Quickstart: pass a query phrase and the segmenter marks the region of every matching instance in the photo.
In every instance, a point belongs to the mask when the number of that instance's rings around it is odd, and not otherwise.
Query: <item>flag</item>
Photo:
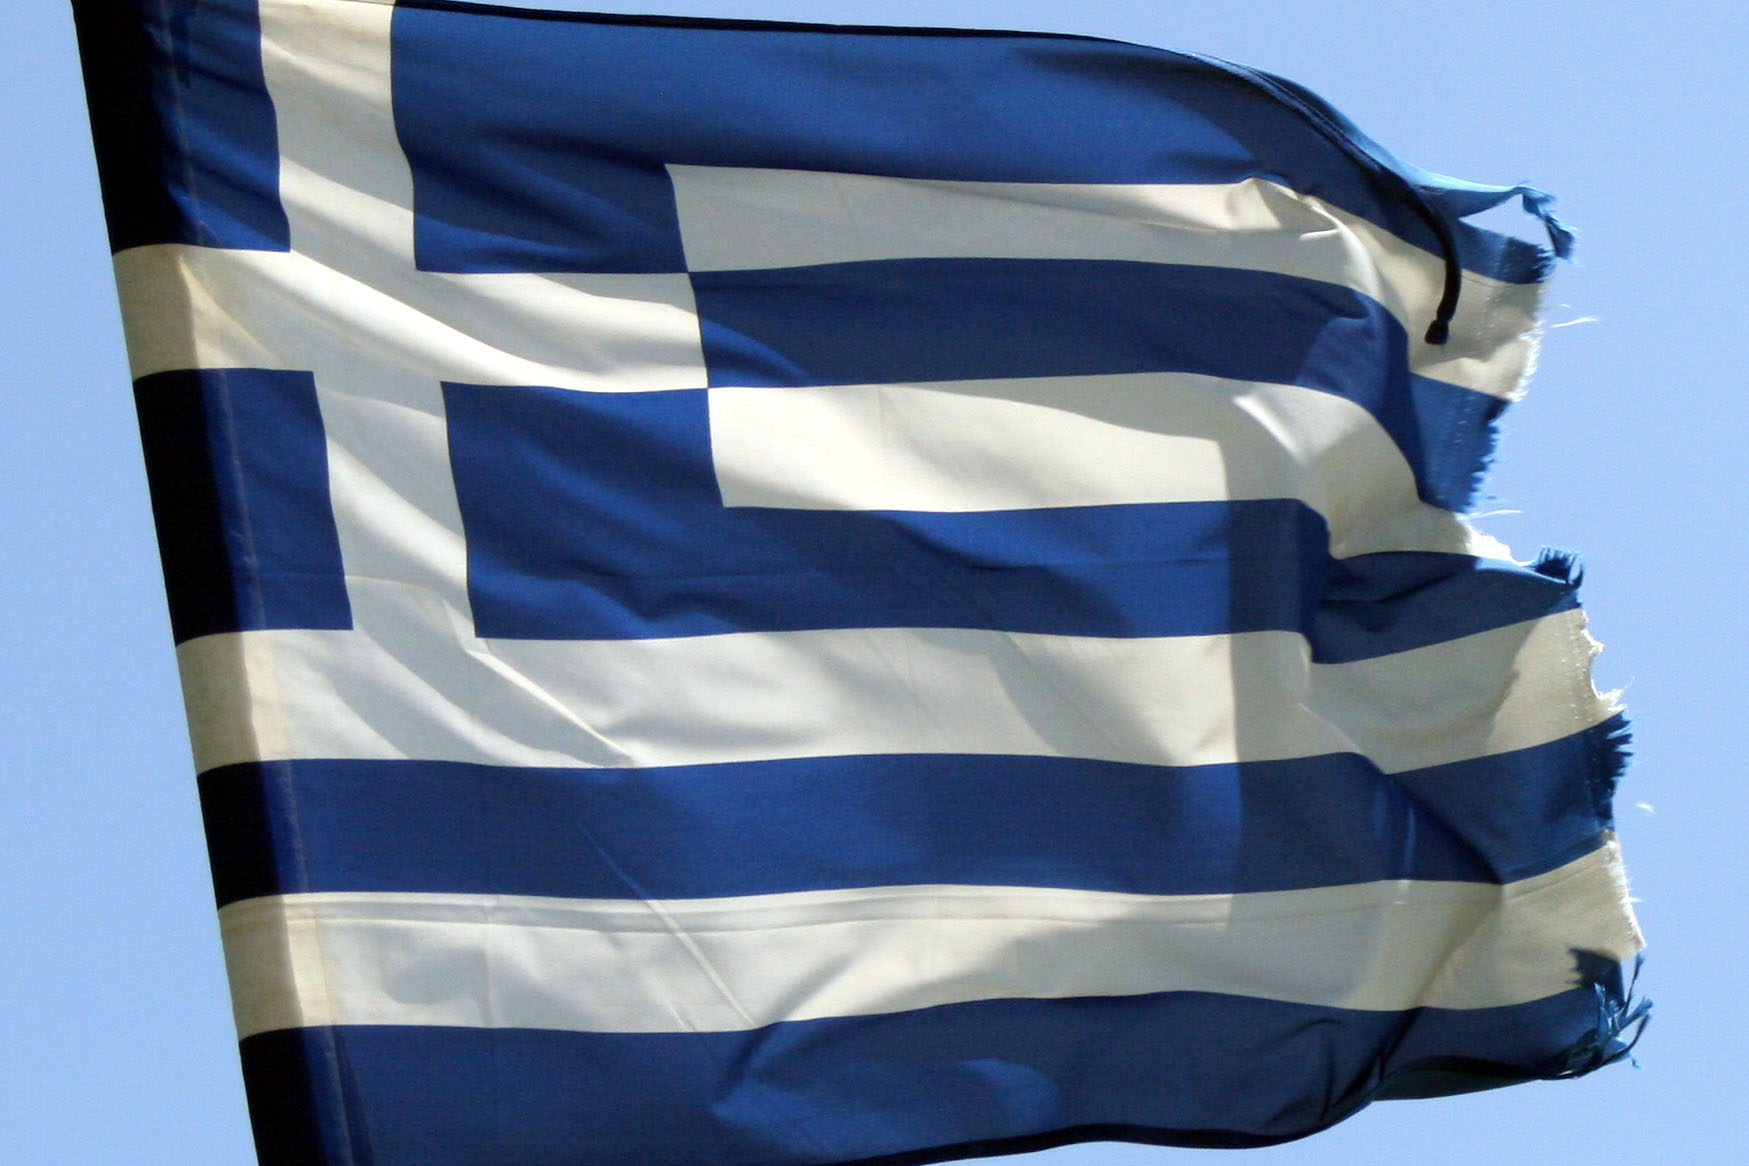
[[[1070,36],[565,15],[428,0],[75,0],[105,202],[256,1138],[263,1163],[788,1164],[925,1161],[1095,1139],[1246,1147],[1310,1134],[1374,1100],[1581,1074],[1621,1056],[1644,1014],[1622,975],[1641,949],[1609,816],[1626,728],[1614,700],[1597,692],[1571,557],[1517,561],[1466,518],[1502,407],[1519,393],[1533,354],[1539,286],[1570,239],[1539,190],[1462,184],[1403,165],[1303,88],[1206,57]],[[1464,221],[1513,197],[1547,223],[1552,251]]]

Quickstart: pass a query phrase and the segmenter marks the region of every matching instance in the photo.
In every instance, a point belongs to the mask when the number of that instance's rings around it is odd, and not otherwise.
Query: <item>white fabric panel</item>
[[[531,766],[651,766],[869,753],[979,753],[1072,756],[1144,763],[1195,765],[1355,751],[1392,773],[1529,747],[1566,736],[1607,719],[1616,706],[1593,689],[1586,672],[1593,648],[1578,610],[1353,664],[1311,664],[1304,639],[1287,631],[1149,639],[1086,638],[959,629],[858,629],[596,642],[459,640],[450,611],[408,588],[398,601],[373,605],[383,621],[366,632],[272,631],[201,637],[178,648],[198,767],[290,758],[411,758]]]
[[[727,387],[709,391],[712,454],[725,505],[823,510],[971,511],[1128,504],[1295,498],[1322,514],[1331,528],[1332,553],[1341,556],[1389,550],[1435,550],[1503,557],[1505,548],[1478,533],[1461,517],[1420,502],[1412,472],[1395,444],[1365,409],[1327,392],[1188,374],[1134,374],[803,388]]]
[[[164,371],[200,368],[308,369],[286,320],[286,313],[274,291],[281,285],[298,286],[298,274],[309,266],[297,257],[281,252],[224,250],[179,245],[154,245],[117,252],[113,260],[131,376],[135,379]]]
[[[306,0],[262,0],[260,7],[262,69],[276,115],[281,200],[290,225],[292,250],[324,268],[353,275],[372,270],[410,268],[414,200],[411,175],[400,149],[394,123],[390,42],[393,13],[391,6],[310,3]]]
[[[692,271],[752,269],[905,258],[1008,258],[1121,260],[1228,267],[1280,273],[1346,286],[1377,301],[1401,321],[1409,334],[1411,365],[1419,373],[1496,396],[1515,397],[1533,357],[1539,289],[1468,273],[1449,344],[1435,347],[1421,341],[1442,294],[1444,261],[1355,216],[1316,198],[1258,178],[1234,184],[1042,184],[965,182],[802,171],[671,165],[687,262]]]
[[[1602,648],[1588,633],[1586,613],[1576,609],[1528,623],[1399,653],[1333,665],[1316,665],[1307,701],[1311,711],[1340,728],[1388,773],[1510,751],[1548,742],[1593,726],[1621,710],[1613,694],[1598,693],[1590,678],[1591,663]]]
[[[592,900],[452,894],[326,893],[246,900],[224,907],[220,917],[240,1036],[293,1027],[354,1024],[505,1027],[614,1032],[742,1031],[781,1021],[878,1014],[984,999],[1099,997],[1193,990],[1352,1009],[1484,1008],[1529,1002],[1573,987],[1575,949],[1630,959],[1642,943],[1629,914],[1617,850],[1612,844],[1555,871],[1503,887],[1472,883],[1393,881],[1267,893],[1152,896],[1046,888],[959,886],[886,887],[699,900]]]
[[[344,566],[349,577],[401,581],[400,589],[348,587],[353,623],[366,627],[381,621],[373,606],[381,602],[417,602],[420,595],[441,600],[460,619],[471,625],[471,607],[467,591],[467,551],[460,508],[447,467],[449,451],[442,392],[437,382],[398,366],[360,358],[356,368],[345,369],[339,352],[317,383],[326,439],[331,506]]]
[[[295,253],[225,250],[179,245],[158,245],[121,251],[114,260],[133,377],[177,369],[238,367],[319,370],[344,357],[416,371],[435,382],[549,386],[592,391],[641,391],[704,387],[706,375],[690,283],[684,274],[440,274],[385,266],[347,273]]]

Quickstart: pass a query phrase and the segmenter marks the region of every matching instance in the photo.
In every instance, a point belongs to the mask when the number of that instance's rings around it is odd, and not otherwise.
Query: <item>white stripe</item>
[[[730,506],[833,510],[965,511],[1282,498],[1298,499],[1324,516],[1331,529],[1332,553],[1341,556],[1388,550],[1431,550],[1502,556],[1505,551],[1458,516],[1420,502],[1411,470],[1394,442],[1362,407],[1331,394],[1291,386],[1245,383],[1195,374],[1145,374],[799,388],[716,388],[709,393],[712,454],[723,502]]]
[[[271,631],[201,637],[178,647],[198,766],[299,758],[409,758],[520,766],[658,766],[816,756],[922,752],[1071,756],[1168,765],[1197,765],[1359,751],[1392,773],[1544,744],[1597,724],[1615,710],[1587,679],[1592,645],[1577,610],[1380,658],[1340,664],[1310,664],[1304,639],[1288,631],[1144,639],[1086,638],[959,629],[859,629],[597,642],[497,640],[462,644],[442,607],[410,597],[375,608],[401,621],[365,632]]]
[[[1613,843],[1561,869],[1505,887],[1466,883],[1393,881],[1269,893],[1154,896],[1025,887],[927,886],[873,888],[705,900],[581,900],[458,894],[310,894],[242,901],[225,907],[220,916],[239,1034],[324,1025],[425,1025],[617,1032],[736,1031],[783,1021],[879,1014],[988,999],[1102,997],[1190,990],[1361,1010],[1504,1007],[1557,994],[1575,985],[1575,950],[1626,960],[1641,948]]]
[[[1377,301],[1401,321],[1409,333],[1411,368],[1424,375],[1501,397],[1515,397],[1533,358],[1539,290],[1468,273],[1449,344],[1429,346],[1420,340],[1442,295],[1444,262],[1368,222],[1319,199],[1258,178],[1234,184],[1153,185],[1036,184],[939,181],[818,172],[671,165],[687,264],[696,271],[754,269],[905,258],[1109,259],[1226,267],[1281,273],[1346,286]]]

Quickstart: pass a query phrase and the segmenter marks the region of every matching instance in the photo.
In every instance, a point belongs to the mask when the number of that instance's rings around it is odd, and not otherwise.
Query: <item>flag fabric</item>
[[[1609,818],[1625,725],[1594,684],[1571,558],[1519,562],[1466,519],[1501,410],[1527,375],[1550,250],[1474,228],[1464,217],[1516,196],[1567,244],[1540,191],[1464,184],[1401,164],[1310,93],[1272,76],[1207,58],[1072,36],[565,15],[423,0],[75,0],[102,181],[257,1143],[263,1163],[774,1164],[925,1161],[1096,1138],[1241,1147],[1307,1135],[1369,1102],[1583,1073],[1620,1056],[1641,1016],[1621,973],[1641,950]]]

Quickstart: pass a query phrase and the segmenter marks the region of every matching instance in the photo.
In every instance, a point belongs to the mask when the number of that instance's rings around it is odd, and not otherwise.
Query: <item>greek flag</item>
[[[1498,415],[1526,378],[1551,250],[1473,228],[1464,216],[1517,197],[1568,245],[1541,192],[1445,180],[1399,163],[1314,96],[1276,77],[1208,58],[1080,37],[564,15],[427,0],[75,0],[106,205],[253,1119],[263,1163],[731,1166],[923,1161],[1096,1139],[1245,1147],[1306,1135],[1373,1100],[1582,1073],[1622,1056],[1643,1012],[1623,978],[1641,948],[1610,823],[1625,723],[1595,687],[1570,558],[1518,562],[1466,519]]]

